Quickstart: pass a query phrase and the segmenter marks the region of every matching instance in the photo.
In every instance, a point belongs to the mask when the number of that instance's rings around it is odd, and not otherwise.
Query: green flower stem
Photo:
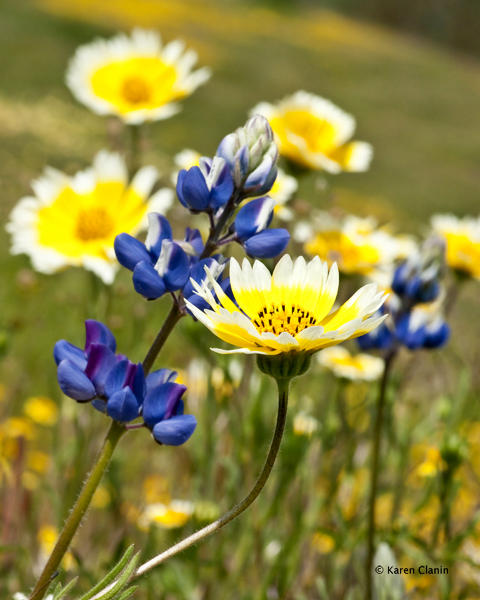
[[[44,596],[55,573],[71,542],[89,505],[94,493],[102,478],[110,462],[114,450],[125,431],[124,427],[113,420],[95,464],[84,484],[79,496],[68,517],[52,552],[39,578],[29,600],[41,600]]]
[[[144,575],[165,561],[194,544],[204,539],[222,528],[246,510],[256,499],[265,485],[269,477],[276,459],[284,432],[287,412],[289,379],[277,379],[279,400],[276,425],[268,454],[262,470],[252,489],[244,499],[218,519],[184,539],[140,566],[135,573],[132,581]]]
[[[149,373],[157,356],[168,337],[178,322],[184,315],[179,307],[178,303],[174,301],[170,310],[160,330],[150,348],[143,362],[143,368],[146,376]]]
[[[392,351],[385,357],[383,374],[380,382],[379,391],[376,404],[376,412],[374,426],[374,433],[371,462],[370,483],[370,489],[368,513],[367,552],[365,565],[366,587],[365,600],[373,600],[373,563],[375,548],[375,522],[376,502],[379,474],[379,463],[382,429],[384,418],[384,412],[386,400],[386,392],[392,365],[396,352]]]

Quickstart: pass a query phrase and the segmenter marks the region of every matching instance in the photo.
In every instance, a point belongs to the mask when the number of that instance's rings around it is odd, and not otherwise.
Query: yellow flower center
[[[76,237],[83,241],[88,241],[105,238],[109,236],[113,229],[114,223],[110,215],[105,208],[98,207],[89,207],[91,208],[80,210],[78,213],[75,231]]]
[[[298,137],[303,139],[310,151],[315,152],[326,152],[334,147],[337,135],[337,131],[333,124],[326,120],[316,116],[307,110],[296,109],[286,111],[278,117],[274,117],[271,121],[272,128],[279,137],[282,144],[286,145],[288,149],[290,143],[288,137],[289,134],[293,134]]]
[[[116,112],[122,115],[142,109],[151,110],[161,107],[168,103],[179,99],[185,96],[187,92],[181,86],[179,80],[179,74],[175,66],[165,63],[160,57],[145,57],[139,56],[111,62],[102,66],[91,74],[91,87],[95,96],[104,100],[114,107]]]
[[[122,92],[125,99],[132,104],[139,104],[148,102],[151,97],[152,91],[149,85],[143,78],[136,76],[130,76],[125,79],[122,86]]]
[[[278,335],[283,332],[287,332],[294,336],[306,328],[311,327],[317,324],[316,318],[308,311],[297,305],[293,306],[283,304],[280,306],[266,306],[258,312],[257,317],[252,321],[259,333],[268,332]]]

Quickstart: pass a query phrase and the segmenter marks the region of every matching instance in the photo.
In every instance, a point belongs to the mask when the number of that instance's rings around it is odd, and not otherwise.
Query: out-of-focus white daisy
[[[303,412],[300,412],[295,415],[293,423],[293,430],[295,435],[302,436],[310,437],[318,430],[319,426],[318,420],[314,417]]]
[[[480,280],[480,217],[467,217],[459,218],[450,214],[436,215],[432,217],[432,226],[435,232],[441,236],[446,242],[446,259],[447,263],[451,268]]]
[[[379,269],[387,269],[393,265],[394,261],[406,258],[415,248],[415,243],[409,236],[392,234],[387,227],[379,227],[375,219],[371,218],[359,218],[350,214],[338,219],[327,213],[318,213],[313,215],[309,223],[299,223],[294,232],[294,238],[304,243],[305,252],[313,256],[318,256],[330,264],[337,263],[340,271],[349,274],[370,274]]]
[[[120,34],[108,40],[99,39],[78,48],[70,62],[66,76],[67,85],[77,99],[97,114],[117,116],[127,123],[134,124],[168,118],[180,110],[177,101],[189,95],[210,77],[210,70],[206,67],[192,71],[198,57],[194,51],[185,49],[184,43],[179,40],[174,40],[163,46],[161,37],[157,32],[138,29],[134,29],[130,35]]]
[[[382,359],[363,353],[352,355],[345,347],[336,346],[321,351],[317,356],[318,361],[323,367],[327,368],[333,372],[335,376],[356,381],[372,381],[378,379],[383,372],[384,364]]]
[[[138,525],[143,529],[147,529],[152,523],[163,528],[169,529],[181,527],[190,520],[194,511],[194,503],[184,500],[171,500],[168,504],[160,503],[151,504],[146,507],[139,519]]]
[[[336,173],[343,171],[359,172],[368,170],[373,153],[372,146],[366,142],[350,141],[355,129],[355,120],[353,116],[345,112],[326,99],[304,91],[299,91],[274,104],[263,102],[254,107],[251,112],[265,116],[269,121],[275,135],[280,154],[305,167]]]
[[[11,253],[30,255],[33,267],[39,272],[50,274],[69,266],[80,266],[92,271],[107,284],[112,283],[118,266],[113,249],[115,236],[123,232],[134,235],[147,225],[147,212],[166,212],[173,200],[172,190],[162,189],[150,195],[159,175],[153,166],[142,167],[129,183],[125,161],[120,155],[101,150],[95,157],[91,168],[78,172],[72,177],[48,167],[40,178],[32,182],[34,195],[21,199],[11,213],[7,228],[12,236]]]

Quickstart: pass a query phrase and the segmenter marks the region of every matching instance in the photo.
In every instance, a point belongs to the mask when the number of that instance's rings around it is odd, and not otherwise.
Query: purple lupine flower
[[[175,384],[176,373],[167,369],[160,369],[148,375],[146,379],[146,393],[144,401],[142,414],[145,425],[151,430],[153,438],[159,443],[174,446],[181,445],[189,439],[196,426],[196,418],[192,415],[185,415],[182,397],[186,389],[185,385]]]

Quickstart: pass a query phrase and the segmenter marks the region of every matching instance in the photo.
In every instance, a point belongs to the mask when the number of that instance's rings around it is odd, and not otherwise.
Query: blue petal
[[[87,362],[84,351],[70,343],[65,340],[59,340],[55,345],[53,355],[54,353],[54,358],[57,365],[63,360],[69,360],[83,370],[85,367]]]
[[[158,213],[148,213],[148,230],[145,244],[146,248],[151,254],[156,259],[160,253],[163,240],[172,240],[172,231],[171,226],[167,218]]]
[[[148,374],[146,378],[146,386],[147,394],[155,388],[169,381],[174,381],[177,375],[177,372],[166,368],[162,368]]]
[[[235,219],[235,231],[239,239],[243,241],[262,231],[270,225],[273,217],[273,204],[270,198],[268,196],[249,201],[239,211]],[[266,204],[271,205],[271,209],[267,215],[263,214],[267,209]]]
[[[139,406],[135,395],[129,387],[126,387],[121,390],[114,393],[107,401],[107,414],[116,421],[121,422],[128,422],[133,420],[139,416]]]
[[[138,262],[151,260],[150,255],[144,244],[129,234],[123,233],[117,235],[114,241],[114,248],[116,256],[120,264],[132,272]]]
[[[183,385],[170,382],[163,385],[162,394],[167,397],[167,404],[164,419],[168,419],[173,416],[176,412],[178,404],[181,400],[182,395],[183,395],[187,388]]]
[[[277,169],[274,162],[271,157],[265,157],[260,164],[248,177],[244,185],[245,189],[256,195],[262,195],[270,191],[277,177]]]
[[[107,326],[97,320],[85,320],[86,338],[85,351],[88,352],[90,345],[96,343],[105,345],[115,353],[116,347],[116,342],[115,338]]]
[[[289,242],[290,236],[287,230],[283,229],[268,229],[253,236],[244,242],[244,248],[249,256],[260,258],[272,258],[284,251]]]
[[[86,402],[92,400],[96,395],[96,393],[94,385],[81,369],[74,363],[67,359],[60,362],[57,369],[57,376],[59,385],[64,394],[80,402]]]
[[[234,184],[228,165],[226,164],[211,193],[211,204],[213,209],[215,210],[227,203],[233,192],[234,188]]]
[[[135,365],[134,364],[135,368],[133,372],[133,376],[130,378],[129,385],[137,399],[139,405],[143,405],[143,401],[146,391],[146,384],[144,372],[143,367],[141,363]]]
[[[192,229],[187,226],[185,234],[185,241],[191,244],[196,254],[200,255],[204,248],[204,244],[203,239],[199,230],[197,229]]]
[[[155,425],[152,432],[155,440],[163,444],[177,446],[182,444],[190,438],[194,431],[197,423],[195,417],[192,415],[182,415],[173,417],[165,421],[161,421]]]
[[[438,348],[444,345],[448,340],[450,336],[450,329],[447,323],[442,323],[441,326],[432,331],[433,330],[427,330],[426,337],[424,343],[424,347],[431,349]]]
[[[166,293],[166,288],[162,279],[150,262],[142,261],[136,265],[133,275],[133,283],[136,291],[148,299],[155,299],[160,297]]]
[[[406,282],[406,263],[404,262],[396,268],[393,278],[392,285],[392,289],[397,295],[402,296],[405,292]]]
[[[184,168],[178,173],[176,185],[176,190],[177,196],[180,202],[184,207],[188,208],[188,206],[184,198],[183,191],[183,183],[187,172]]]
[[[117,362],[115,365],[109,372],[105,382],[105,394],[108,398],[127,385],[126,383],[131,371],[133,364],[127,359]]]
[[[187,171],[182,181],[182,194],[185,204],[190,210],[197,211],[204,211],[209,207],[210,199],[210,191],[208,188],[203,175],[199,167],[195,166]]]
[[[146,424],[151,428],[157,423],[162,420],[170,418],[175,413],[178,403],[187,387],[172,382],[168,382],[155,387],[149,386],[149,390],[146,395],[143,406],[143,418]]]
[[[181,289],[186,283],[189,277],[190,269],[190,262],[188,256],[181,247],[176,243],[174,241],[168,251],[168,257],[165,272],[163,278],[165,286],[168,291],[175,291]]]
[[[95,386],[97,395],[103,396],[105,392],[104,388],[107,377],[117,361],[116,355],[106,346],[102,344],[91,344],[89,351],[88,362],[85,369],[85,373]]]

